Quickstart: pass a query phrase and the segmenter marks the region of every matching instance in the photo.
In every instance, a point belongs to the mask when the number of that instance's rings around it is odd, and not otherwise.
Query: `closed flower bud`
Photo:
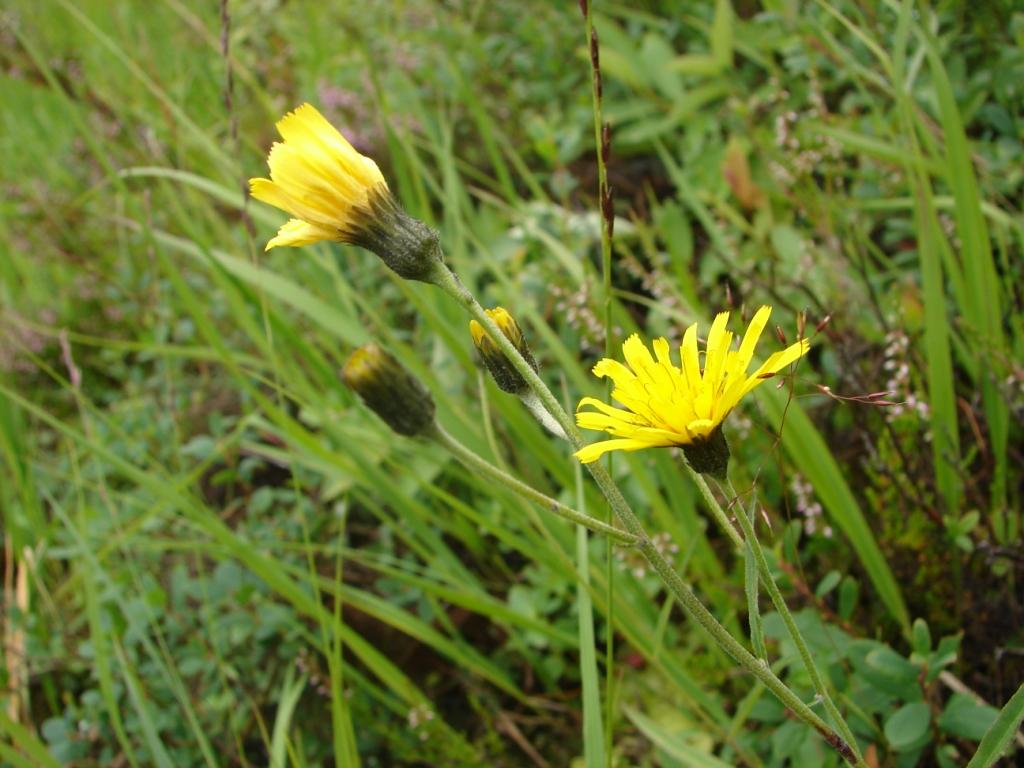
[[[266,249],[282,246],[300,246],[326,240],[355,244],[375,253],[402,278],[428,281],[443,260],[437,234],[422,222],[409,216],[396,201],[376,163],[361,154],[310,104],[304,104],[280,120],[276,126],[284,141],[275,143],[267,157],[271,179],[257,178],[249,180],[252,197],[284,210],[293,216],[267,244]]]
[[[511,394],[521,395],[528,391],[529,387],[521,374],[488,334],[484,327],[474,319],[470,323],[470,332],[475,346],[483,363],[500,389]],[[521,329],[513,317],[502,306],[486,310],[486,314],[492,319],[506,337],[520,353],[534,371],[538,371],[538,366],[525,340]]]
[[[419,435],[429,431],[435,425],[435,405],[429,390],[393,356],[374,343],[357,348],[350,356],[341,372],[342,380],[361,397],[364,403],[397,433],[406,436]]]

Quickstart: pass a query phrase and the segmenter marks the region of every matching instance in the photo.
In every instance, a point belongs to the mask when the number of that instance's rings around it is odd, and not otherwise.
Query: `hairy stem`
[[[695,471],[685,459],[681,457],[681,461],[686,468],[704,500],[712,516],[737,549],[741,551],[746,550],[746,544],[729,519],[728,515],[724,512],[707,483],[703,475]]]
[[[735,517],[739,522],[746,540],[748,550],[752,554],[762,581],[774,606],[780,615],[810,677],[817,696],[822,702],[827,712],[859,761],[862,759],[853,734],[842,715],[833,701],[823,678],[815,663],[805,640],[800,632],[771,572],[768,561],[757,537],[753,522],[741,509]],[[731,482],[727,480],[722,490],[732,498],[739,498]],[[715,506],[719,506],[717,500],[711,498]]]
[[[439,425],[435,424],[432,430],[423,435],[442,446],[469,469],[508,488],[522,497],[563,518],[583,526],[596,533],[603,534],[625,545],[634,545],[637,540],[635,536],[568,506],[548,496],[515,478],[484,459],[461,443]]]
[[[718,645],[740,665],[761,682],[799,719],[813,728],[850,764],[861,768],[865,766],[844,738],[834,730],[775,675],[767,664],[753,656],[708,610],[657,549],[609,474],[599,462],[593,462],[585,465],[627,531],[637,538],[635,545],[675,598],[689,618],[699,623]],[[578,450],[584,445],[580,431],[546,385],[456,276],[447,266],[440,264],[428,281],[434,283],[465,308],[479,322],[537,395],[543,405],[562,427],[570,443]]]

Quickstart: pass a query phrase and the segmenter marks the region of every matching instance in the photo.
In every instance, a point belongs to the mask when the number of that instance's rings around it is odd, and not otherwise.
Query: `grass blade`
[[[906,635],[910,630],[909,614],[898,585],[867,523],[856,499],[826,443],[806,414],[795,402],[787,402],[786,393],[764,387],[758,390],[759,401],[770,423],[779,424],[786,420],[781,435],[782,443],[797,468],[811,483],[831,518],[850,541],[882,601]]]
[[[20,750],[32,760],[31,765],[41,768],[60,768],[60,763],[50,754],[45,746],[29,729],[9,719],[4,711],[0,709],[0,734],[4,734],[9,738],[12,745]]]
[[[977,751],[968,764],[967,768],[987,768],[995,763],[999,759],[1010,740],[1016,732],[1024,716],[1024,685],[1022,685],[1002,709],[998,717],[983,737]]]
[[[595,636],[593,610],[590,592],[590,562],[587,530],[582,526],[576,525],[576,556],[579,582],[576,591],[576,600],[579,634],[579,661],[582,685],[583,731],[584,756],[586,768],[606,768],[606,756]],[[577,463],[576,470],[577,492],[577,509],[584,510],[584,498],[581,467]],[[613,692],[607,689],[604,694],[610,698]]]
[[[989,430],[989,438],[996,469],[992,491],[993,509],[1004,506],[1009,428],[1008,408],[997,388],[998,359],[1012,359],[1004,343],[1002,323],[1002,304],[1000,284],[993,256],[987,223],[982,211],[982,202],[963,123],[949,79],[934,41],[928,35],[923,35],[946,143],[947,179],[955,200],[954,214],[962,247],[961,259],[969,300],[961,309],[970,324],[974,343],[983,364],[979,366],[983,403]]]
[[[281,690],[273,728],[270,753],[270,768],[286,768],[285,759],[288,741],[288,733],[296,706],[307,683],[305,675],[296,678],[293,667],[289,667],[281,686]]]

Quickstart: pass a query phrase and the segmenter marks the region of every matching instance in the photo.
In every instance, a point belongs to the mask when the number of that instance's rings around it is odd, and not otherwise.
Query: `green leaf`
[[[921,618],[916,618],[913,624],[912,631],[912,645],[914,652],[923,656],[929,654],[931,650],[931,638],[929,629],[927,623]]]
[[[944,277],[948,277],[953,285],[957,285],[959,271],[955,264],[949,264],[946,270],[949,274],[944,276],[942,254],[950,250],[938,220],[933,200],[934,194],[930,178],[922,170],[911,163],[912,159],[921,159],[922,153],[913,131],[910,99],[904,96],[902,107],[904,132],[909,136],[910,146],[903,163],[915,197],[915,219],[919,242],[917,249],[920,265],[925,314],[924,346],[927,363],[928,400],[931,408],[932,454],[936,483],[943,497],[947,511],[954,512],[959,508],[960,478],[955,470],[960,454],[947,299]]]
[[[823,598],[832,592],[840,582],[842,577],[839,571],[833,569],[824,576],[818,585],[815,591],[816,597]]]
[[[706,737],[704,733],[695,729],[692,734],[670,729],[656,720],[627,705],[623,708],[627,717],[653,743],[681,765],[687,768],[726,768],[729,764],[720,760],[706,750],[692,745],[692,742],[697,742]]]
[[[792,227],[784,224],[779,224],[772,228],[770,236],[772,245],[784,268],[795,271],[798,269],[804,249],[804,241],[799,232]]]
[[[335,335],[347,344],[355,346],[367,341],[367,332],[357,321],[295,283],[263,267],[217,249],[206,250],[189,240],[161,231],[154,231],[154,237],[169,248],[203,262],[212,260],[230,274],[304,315],[328,332]]]
[[[888,677],[905,682],[916,680],[918,673],[918,668],[901,655],[890,648],[884,646],[870,652],[865,659],[867,665],[871,668]]]
[[[4,710],[0,709],[0,734],[5,734],[14,745],[22,750],[32,760],[32,764],[49,768],[59,768],[59,763],[50,754],[43,743],[36,737],[34,733],[24,726],[10,719],[6,714]]]
[[[960,764],[957,760],[958,754],[956,748],[952,745],[945,745],[941,748],[936,750],[935,756],[938,762],[939,768],[957,768]]]
[[[285,768],[288,733],[292,723],[292,718],[297,704],[306,685],[307,679],[305,675],[300,675],[296,678],[294,667],[289,667],[281,684],[277,710],[275,717],[272,735],[270,755],[270,768]]]
[[[603,724],[600,680],[597,661],[598,651],[594,629],[593,603],[591,598],[590,559],[587,529],[580,525],[576,525],[576,557],[579,582],[576,591],[580,675],[582,684],[583,730],[584,759],[587,768],[602,768],[606,765],[605,734]],[[586,509],[581,465],[576,465],[575,470],[576,492],[576,505],[582,511]]]
[[[976,741],[980,741],[999,716],[999,711],[991,706],[977,703],[969,696],[955,692],[950,699],[937,722],[939,728],[951,735]]]
[[[915,702],[901,707],[885,722],[884,731],[886,738],[893,750],[900,752],[906,752],[920,747],[922,742],[927,736],[931,717],[928,705],[923,702]]]
[[[976,753],[968,764],[966,768],[987,768],[994,764],[1015,734],[1024,716],[1024,685],[1022,685],[1002,709],[996,720],[985,734]]]
[[[773,760],[781,760],[792,759],[801,746],[807,739],[807,729],[803,724],[793,721],[789,721],[773,731],[771,739]]]
[[[959,529],[962,534],[968,534],[976,527],[980,519],[980,514],[977,510],[973,510],[959,520]]]
[[[842,581],[839,589],[838,602],[838,613],[841,618],[845,620],[849,620],[856,606],[859,595],[859,583],[853,577],[847,576]]]
[[[733,12],[729,0],[716,0],[715,14],[710,35],[710,44],[713,57],[719,69],[726,70],[733,66]]]
[[[1001,285],[993,257],[987,224],[982,213],[981,197],[961,114],[940,54],[932,38],[924,34],[923,41],[928,59],[946,146],[947,180],[954,195],[957,230],[962,246],[961,256],[968,293],[967,301],[961,309],[981,341],[976,348],[981,353],[982,397],[990,432],[990,445],[997,464],[994,493],[997,500],[1004,489],[1009,418],[1006,401],[1001,397],[992,375],[992,365],[1007,352],[1003,336]]]
[[[921,696],[918,681],[919,668],[884,644],[871,640],[861,639],[850,642],[849,657],[857,673],[864,681],[887,697],[907,701],[920,700]]]

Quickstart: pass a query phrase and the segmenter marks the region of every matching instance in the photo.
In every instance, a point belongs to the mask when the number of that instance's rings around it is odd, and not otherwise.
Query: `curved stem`
[[[625,528],[636,538],[636,546],[676,599],[688,617],[698,622],[724,651],[768,688],[796,717],[816,730],[849,764],[862,768],[866,764],[858,758],[849,744],[775,675],[767,664],[756,658],[710,613],[657,549],[611,477],[600,462],[593,462],[585,465]],[[578,450],[584,445],[580,431],[543,381],[449,268],[441,263],[428,280],[443,290],[465,308],[485,328],[489,335],[537,395],[543,405],[562,427],[570,443]]]
[[[561,517],[583,526],[596,533],[603,534],[625,545],[633,545],[638,540],[635,536],[561,503],[513,477],[484,459],[457,440],[439,425],[435,424],[433,429],[422,436],[433,440],[443,447],[468,468],[487,478],[503,485],[516,493]]]
[[[774,674],[766,662],[757,659],[722,626],[684,582],[650,541],[646,539],[641,541],[637,546],[647,559],[691,619],[696,620],[712,637],[721,648],[769,689],[798,718],[815,729],[848,763],[859,767],[865,765],[856,756],[847,742],[815,713],[790,689]]]
[[[799,630],[771,572],[769,564],[757,537],[753,523],[741,509],[735,517],[740,524],[747,543],[748,551],[752,553],[763,583],[776,609],[780,615],[810,677],[815,691],[835,725],[849,745],[858,760],[862,760],[854,735],[832,699],[824,680],[814,661],[806,642]],[[721,490],[732,498],[740,498],[731,482],[727,479]],[[716,500],[712,499],[715,506],[721,509]],[[699,478],[697,474],[688,466],[691,473]]]

